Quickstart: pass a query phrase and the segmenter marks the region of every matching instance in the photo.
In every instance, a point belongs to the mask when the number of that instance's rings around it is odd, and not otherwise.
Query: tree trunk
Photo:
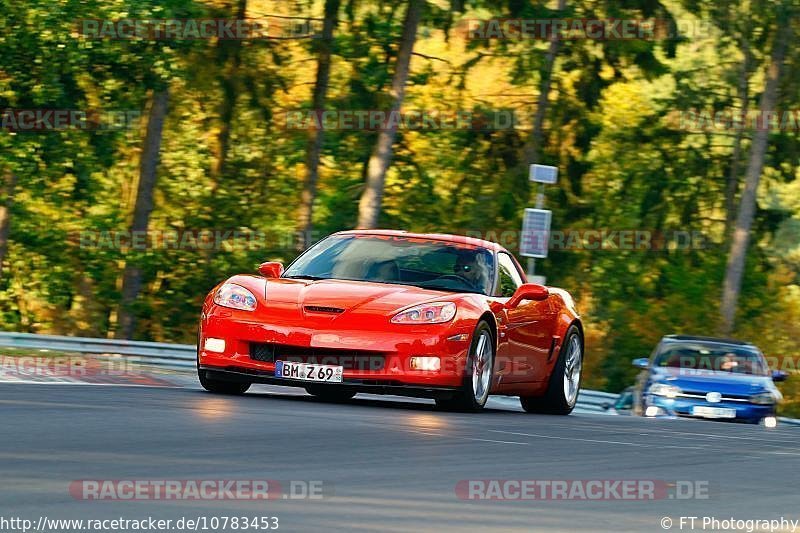
[[[372,228],[376,227],[381,209],[386,173],[391,161],[393,153],[393,146],[397,131],[397,121],[390,120],[387,128],[380,131],[373,151],[367,165],[366,187],[362,194],[359,204],[358,228]],[[424,0],[409,0],[403,27],[403,33],[398,53],[392,85],[391,95],[393,99],[390,111],[391,114],[399,113],[404,99],[405,87],[409,74],[411,58],[416,38],[417,29]]]
[[[300,237],[297,247],[300,252],[308,247],[312,242],[311,234],[313,230],[313,206],[316,198],[319,166],[324,133],[324,128],[311,128],[309,132],[306,160],[306,173],[304,181],[298,217],[298,228]],[[333,35],[337,22],[340,0],[326,0],[322,36],[318,43],[318,57],[316,79],[312,95],[313,110],[320,113],[324,107],[329,83],[333,42]]]
[[[768,143],[769,129],[767,124],[761,124],[765,127],[759,128],[754,132],[747,171],[744,190],[742,194],[739,209],[728,258],[720,310],[722,318],[721,333],[729,336],[734,328],[736,310],[740,292],[751,228],[755,214],[757,190],[763,168]],[[766,75],[766,82],[760,101],[759,110],[762,121],[775,110],[778,94],[778,87],[781,70],[791,33],[791,16],[778,16],[778,27],[775,34],[769,66]]]
[[[218,64],[223,65],[219,79],[223,94],[223,98],[220,107],[220,128],[218,134],[214,165],[212,169],[212,195],[218,189],[220,182],[224,177],[227,164],[230,141],[231,128],[238,90],[236,79],[237,73],[241,63],[240,54],[243,40],[239,39],[226,40],[222,39],[217,42],[218,58]],[[237,5],[236,20],[242,20],[246,18],[247,0],[239,0]]]
[[[9,171],[6,174],[2,202],[0,202],[0,279],[2,279],[3,271],[3,263],[5,259],[8,247],[8,241],[10,230],[10,217],[14,198],[14,194],[17,178],[13,172]]]
[[[153,194],[157,177],[157,169],[162,139],[162,131],[168,107],[168,91],[164,89],[153,93],[144,142],[141,155],[139,179],[132,223],[130,228],[132,236],[139,232],[144,232],[148,229],[149,219],[154,205]],[[116,338],[131,339],[135,329],[136,316],[131,307],[139,295],[142,284],[142,272],[140,267],[133,261],[127,263],[124,270],[122,286],[122,296],[119,308],[117,328],[115,334]]]
[[[742,126],[737,129],[735,136],[730,168],[726,183],[725,198],[725,210],[726,216],[724,236],[726,240],[730,238],[732,228],[736,218],[736,197],[739,186],[739,181],[738,177],[741,157],[742,142],[744,135],[746,117],[749,107],[749,83],[750,63],[752,55],[749,48],[749,44],[745,36],[742,36],[742,46],[743,60],[740,74],[738,92],[743,120]]]
[[[554,32],[550,38],[548,51],[545,57],[545,63],[541,75],[537,105],[530,137],[525,147],[524,164],[526,169],[531,164],[539,162],[540,154],[543,141],[543,132],[544,122],[549,104],[549,96],[552,83],[555,62],[560,44],[559,36]],[[558,0],[557,10],[562,13],[566,8],[566,0]]]

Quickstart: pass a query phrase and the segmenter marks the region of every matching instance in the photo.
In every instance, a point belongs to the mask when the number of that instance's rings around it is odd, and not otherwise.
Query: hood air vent
[[[319,306],[310,305],[303,308],[307,312],[325,313],[334,314],[340,314],[344,312],[344,309],[335,307]]]

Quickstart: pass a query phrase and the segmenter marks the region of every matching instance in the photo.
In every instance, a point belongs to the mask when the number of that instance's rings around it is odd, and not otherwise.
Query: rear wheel
[[[477,325],[470,348],[467,361],[467,371],[462,385],[452,398],[436,400],[437,407],[447,410],[465,411],[472,412],[481,410],[487,401],[492,380],[495,355],[495,345],[491,329],[485,321],[481,321]]]
[[[566,415],[572,412],[576,404],[579,391],[583,357],[583,338],[577,326],[572,325],[568,330],[556,364],[550,377],[547,392],[542,397],[520,397],[522,407],[526,412],[536,413]]]
[[[336,386],[310,385],[305,387],[305,389],[309,394],[326,401],[338,402],[352,399],[356,394],[354,390]]]

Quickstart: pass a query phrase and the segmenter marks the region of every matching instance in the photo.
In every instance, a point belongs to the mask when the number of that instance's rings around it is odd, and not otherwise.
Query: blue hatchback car
[[[770,371],[763,355],[757,347],[749,343],[727,339],[678,335],[664,336],[650,358],[634,359],[633,365],[642,369],[634,389],[634,413],[649,417],[689,417],[765,424],[768,428],[776,425],[775,413],[777,403],[783,398],[773,382],[785,380],[786,374],[780,371]]]

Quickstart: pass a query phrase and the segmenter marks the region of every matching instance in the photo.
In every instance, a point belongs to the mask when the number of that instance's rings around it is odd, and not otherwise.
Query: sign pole
[[[536,208],[539,209],[543,209],[544,205],[544,183],[539,183],[539,185],[536,200]]]
[[[543,209],[545,201],[545,184],[556,184],[558,171],[557,167],[544,165],[532,164],[529,170],[529,180],[539,184],[536,196],[535,209],[525,209],[525,214],[523,222],[523,230],[520,248],[520,255],[527,257],[527,276],[531,282],[545,284],[545,277],[535,275],[535,258],[546,258],[549,242],[551,211]],[[543,242],[532,242],[534,238]]]

